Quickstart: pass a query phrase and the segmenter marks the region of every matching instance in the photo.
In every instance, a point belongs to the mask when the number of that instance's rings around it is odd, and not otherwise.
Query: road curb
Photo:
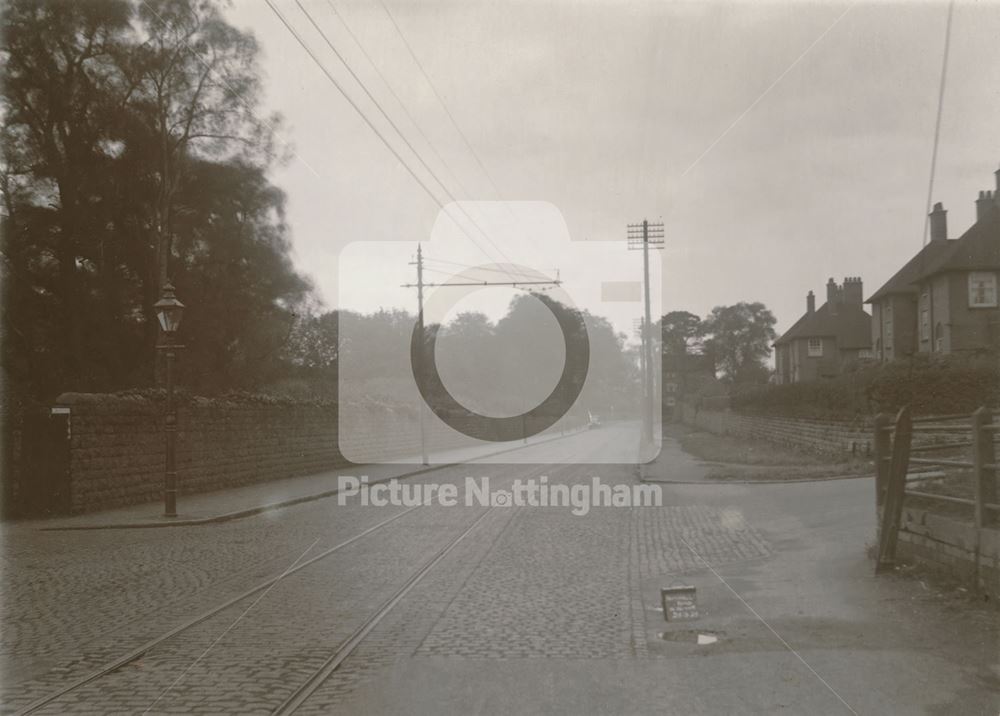
[[[855,479],[874,479],[874,475],[844,475],[838,476],[815,478],[800,478],[784,480],[709,480],[691,481],[669,480],[655,480],[643,478],[643,482],[655,484],[698,485],[707,485],[716,486],[723,485],[788,484],[835,481]]]
[[[862,474],[860,475],[847,475],[812,478],[799,478],[784,480],[710,480],[692,481],[666,480],[652,480],[642,477],[640,481],[652,484],[702,485],[722,485],[787,484],[834,481],[857,479],[875,479],[873,474]],[[907,478],[927,475],[933,473],[908,473]]]
[[[304,503],[327,498],[339,494],[339,489],[329,489],[321,492],[223,514],[200,518],[129,523],[94,524],[90,525],[41,527],[36,528],[37,531],[79,531],[166,528],[215,524],[236,520]],[[430,466],[370,481],[370,484],[377,484],[396,479],[410,478],[434,471],[466,464],[468,462],[453,462]],[[566,438],[584,432],[587,428],[582,428],[560,435],[551,437],[528,444],[504,449],[482,455],[477,457],[491,457]]]

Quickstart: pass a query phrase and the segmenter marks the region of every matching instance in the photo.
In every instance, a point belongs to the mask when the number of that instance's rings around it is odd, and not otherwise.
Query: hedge
[[[859,364],[837,377],[818,381],[761,387],[737,392],[731,395],[731,405],[734,410],[743,414],[825,419],[851,420],[871,416],[880,412],[893,412],[908,404],[916,415],[969,413],[983,405],[1000,407],[1000,361],[993,357],[919,356],[882,365],[869,363]]]

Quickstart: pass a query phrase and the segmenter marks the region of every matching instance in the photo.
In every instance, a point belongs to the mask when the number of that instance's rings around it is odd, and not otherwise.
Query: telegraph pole
[[[644,219],[641,224],[629,224],[627,228],[628,246],[629,250],[643,250],[644,317],[641,348],[644,366],[643,377],[644,390],[643,411],[643,427],[644,437],[648,444],[653,442],[653,408],[655,384],[653,373],[654,365],[652,350],[653,345],[649,273],[649,249],[663,249],[664,231],[662,223],[651,223]]]
[[[420,349],[417,355],[418,363],[414,368],[422,378],[424,365],[424,349],[426,345],[424,333],[423,285],[423,267],[422,246],[418,244],[416,261],[418,306],[417,325]],[[425,415],[425,402],[420,399],[418,407],[418,418],[420,437],[422,465],[429,465],[427,450]]]
[[[418,244],[416,259],[408,265],[416,265],[417,275],[417,282],[413,284],[401,284],[402,288],[416,288],[418,300],[417,327],[420,349],[417,356],[417,364],[413,369],[422,377],[424,368],[425,328],[424,320],[423,293],[425,287],[444,287],[497,286],[523,287],[530,286],[558,286],[562,283],[560,279],[552,280],[536,280],[498,282],[488,281],[450,282],[440,283],[426,283],[423,279],[423,257],[421,245]],[[422,465],[429,465],[427,447],[425,417],[426,403],[421,399],[418,412],[421,448]]]

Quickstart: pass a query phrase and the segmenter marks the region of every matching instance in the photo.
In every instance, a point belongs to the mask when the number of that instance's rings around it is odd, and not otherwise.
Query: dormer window
[[[997,294],[997,278],[996,273],[990,272],[969,272],[969,307],[998,307]]]
[[[809,338],[807,344],[807,353],[808,357],[821,357],[823,354],[823,344],[821,338]]]

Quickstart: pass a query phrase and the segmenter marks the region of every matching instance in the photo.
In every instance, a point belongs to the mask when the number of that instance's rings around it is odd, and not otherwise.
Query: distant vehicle
[[[588,425],[588,429],[593,429],[597,428],[601,426],[601,422],[599,416],[593,413],[588,411],[588,416],[589,420]]]

